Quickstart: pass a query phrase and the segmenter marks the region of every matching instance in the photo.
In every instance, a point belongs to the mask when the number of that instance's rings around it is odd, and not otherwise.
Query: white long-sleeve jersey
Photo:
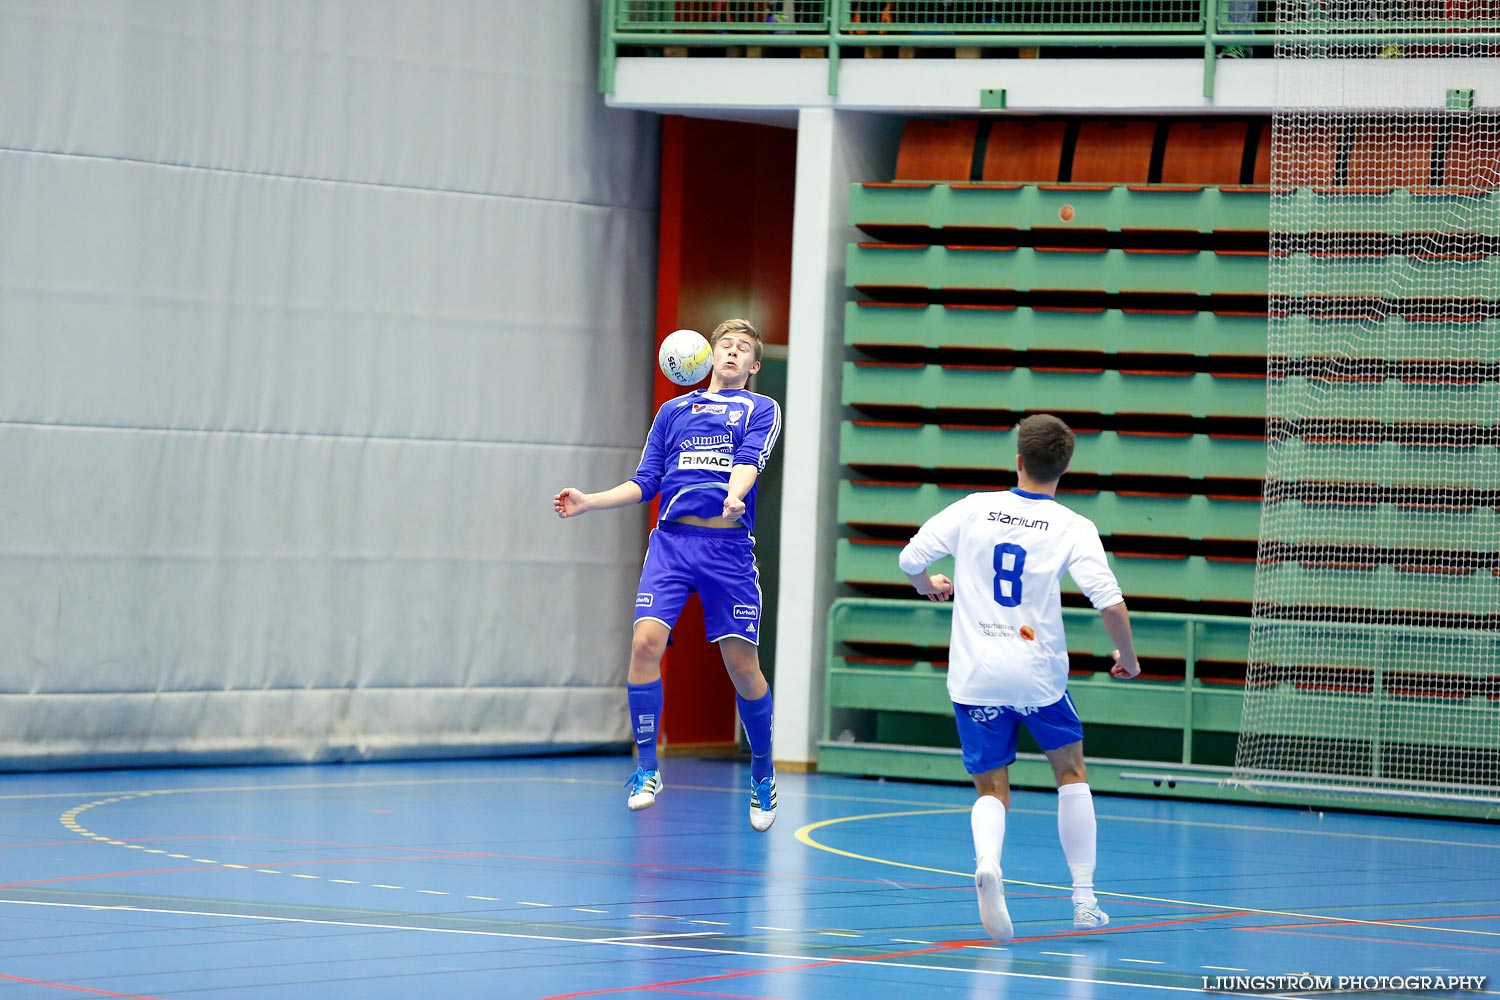
[[[1097,610],[1119,603],[1123,598],[1093,522],[1056,502],[1051,496],[1016,490],[975,493],[947,507],[927,521],[902,551],[899,560],[903,573],[920,574],[943,555],[955,556],[952,633],[947,685],[951,700],[964,704],[1035,707],[1053,704],[1066,692],[1068,661],[1058,580],[1067,571]]]

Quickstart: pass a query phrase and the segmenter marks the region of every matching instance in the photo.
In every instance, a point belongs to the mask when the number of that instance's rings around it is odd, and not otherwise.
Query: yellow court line
[[[1096,890],[1098,896],[1201,908],[1211,910],[1324,921],[1370,926],[1389,927],[1464,935],[1500,937],[1500,932],[1445,927],[1390,921],[1366,920],[1357,918],[1246,907]],[[899,817],[962,813],[970,812],[967,807],[879,813],[828,819],[805,825],[794,832],[796,839],[808,847],[856,860],[920,871],[948,875],[970,880],[974,877],[972,872],[961,872],[863,855],[829,846],[814,839],[811,834],[815,830],[839,824]],[[1011,885],[1071,892],[1071,887],[1006,878],[1004,882]]]

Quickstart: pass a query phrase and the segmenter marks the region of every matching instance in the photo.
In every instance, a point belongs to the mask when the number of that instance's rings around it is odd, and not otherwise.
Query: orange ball
[[[1059,215],[1062,221],[1067,222],[1071,221],[1074,217],[1075,213],[1071,205],[1065,204],[1060,208]]]

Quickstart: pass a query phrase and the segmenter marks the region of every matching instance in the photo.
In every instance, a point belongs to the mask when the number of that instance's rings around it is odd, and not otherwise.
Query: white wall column
[[[848,215],[850,183],[867,179],[889,179],[893,174],[902,118],[809,107],[799,111],[789,327],[789,348],[782,453],[785,464],[781,529],[780,608],[776,625],[776,758],[785,765],[814,764],[822,725],[827,610],[836,594],[834,569],[837,536],[838,453],[846,243],[852,238]]]

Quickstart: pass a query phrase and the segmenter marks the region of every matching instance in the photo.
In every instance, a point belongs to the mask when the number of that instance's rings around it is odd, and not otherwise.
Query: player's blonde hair
[[[723,321],[715,328],[710,339],[711,345],[716,345],[726,335],[732,335],[744,337],[752,341],[755,362],[761,361],[764,347],[762,336],[758,331],[748,320],[735,318]]]

